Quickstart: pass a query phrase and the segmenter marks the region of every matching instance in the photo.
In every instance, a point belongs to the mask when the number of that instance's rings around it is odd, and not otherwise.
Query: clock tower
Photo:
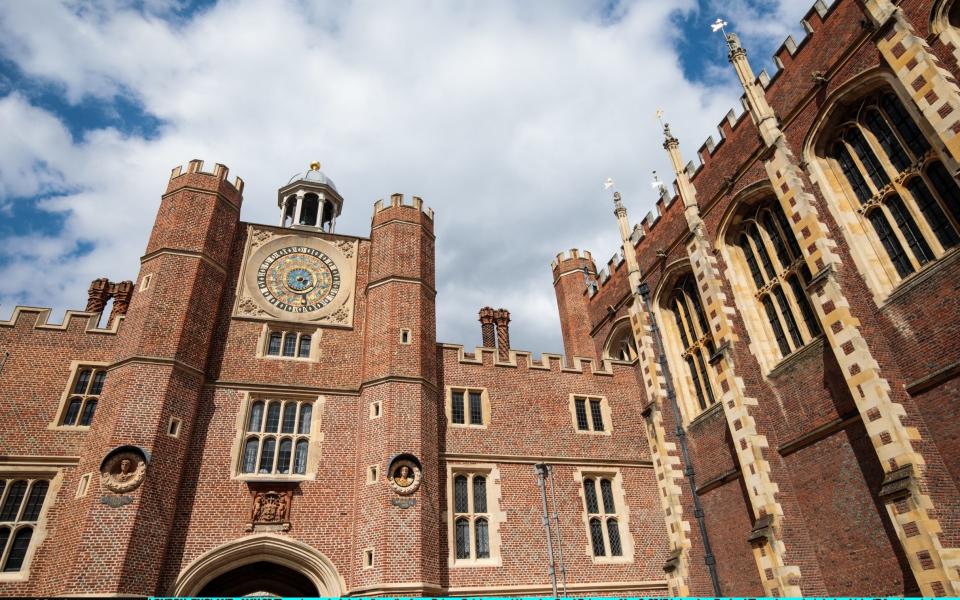
[[[333,235],[336,218],[342,212],[343,200],[332,181],[320,170],[320,162],[313,162],[305,173],[296,175],[278,191],[278,204],[281,214],[280,228],[249,224],[242,274],[239,283],[234,315],[242,318],[269,319],[306,324],[348,328],[352,326],[356,273],[357,241]]]

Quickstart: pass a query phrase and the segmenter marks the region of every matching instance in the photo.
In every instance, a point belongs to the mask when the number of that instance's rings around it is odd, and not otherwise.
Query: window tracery
[[[794,234],[778,201],[771,197],[751,211],[733,235],[734,242],[742,253],[752,285],[751,292],[765,318],[768,330],[772,335],[779,360],[795,352],[821,334],[822,330],[805,291],[812,278]]]
[[[250,404],[245,428],[242,454],[240,458],[240,473],[247,475],[305,475],[307,471],[313,415],[313,402],[302,400],[265,400],[257,399]]]
[[[920,128],[896,95],[891,90],[880,90],[846,108],[827,143],[826,160],[840,182],[853,211],[862,222],[893,287],[897,284],[960,243],[960,187],[941,162]]]

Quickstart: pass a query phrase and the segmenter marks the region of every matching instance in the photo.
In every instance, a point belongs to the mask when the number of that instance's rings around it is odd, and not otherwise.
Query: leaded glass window
[[[268,475],[272,474],[289,475],[302,475],[306,473],[313,404],[309,401],[293,400],[255,400],[250,405],[240,466],[240,471],[245,474]]]
[[[65,426],[74,426],[87,427],[92,424],[97,404],[105,382],[106,371],[100,368],[81,366],[77,371],[72,383],[68,389],[72,391],[66,402],[63,414],[59,424]]]
[[[678,278],[667,304],[673,313],[673,322],[676,326],[682,351],[681,358],[687,369],[691,391],[697,402],[698,412],[702,411],[715,403],[712,367],[708,370],[709,361],[714,347],[712,335],[695,281],[691,273]],[[763,277],[756,260],[752,258],[751,272],[762,281]],[[786,254],[787,250],[781,237],[776,252]],[[750,244],[745,235],[743,243]],[[770,262],[768,257],[765,264]]]
[[[960,189],[956,181],[936,158],[923,133],[904,105],[892,91],[880,91],[849,107],[842,117],[830,155],[839,174],[857,200],[855,210],[875,239],[876,245],[901,280],[960,243]]]
[[[603,475],[602,477],[587,477],[583,479],[584,499],[588,522],[588,532],[594,557],[619,557],[623,555],[623,551],[612,479]],[[602,503],[602,510],[597,498],[596,485],[599,484]]]
[[[488,511],[487,491],[488,479],[485,473],[467,472],[453,474],[453,510],[455,545],[455,559],[460,560],[473,560],[490,558],[490,515]]]
[[[23,568],[37,522],[40,520],[49,487],[49,481],[44,479],[0,479],[0,571],[5,572],[20,572]]]
[[[266,349],[266,355],[285,358],[296,358],[309,359],[311,352],[312,336],[308,334],[294,331],[288,332],[282,332],[274,331],[269,334]]]
[[[748,267],[754,287],[754,297],[760,306],[769,326],[769,330],[781,358],[788,356],[808,343],[822,332],[810,302],[806,289],[812,277],[802,255],[799,244],[779,201],[772,198],[760,204],[744,221],[743,230],[736,238]],[[766,265],[762,272],[757,266],[758,262]]]

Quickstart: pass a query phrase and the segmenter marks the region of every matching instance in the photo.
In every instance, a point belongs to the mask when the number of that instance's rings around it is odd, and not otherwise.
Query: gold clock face
[[[335,262],[325,254],[313,248],[302,246],[292,246],[279,249],[267,256],[259,266],[257,274],[257,284],[259,292],[265,300],[278,309],[291,313],[309,313],[320,310],[334,300],[340,289],[340,272]]]

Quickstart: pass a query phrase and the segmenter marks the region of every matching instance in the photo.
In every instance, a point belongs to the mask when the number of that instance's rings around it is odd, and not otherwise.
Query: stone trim
[[[778,453],[782,456],[787,456],[828,437],[839,431],[846,429],[849,425],[862,419],[859,413],[853,413],[835,419],[827,423],[802,434],[783,444],[777,449]]]
[[[204,371],[178,360],[169,358],[152,356],[135,355],[113,363],[106,367],[107,372],[116,370],[130,364],[147,364],[167,366],[172,368],[200,378],[201,380],[205,378]]]
[[[418,285],[424,288],[428,291],[435,297],[438,291],[432,286],[420,279],[398,276],[388,276],[368,283],[366,289],[368,291],[386,284],[393,283],[401,283]]]
[[[623,478],[619,469],[588,468],[577,468],[574,473],[574,479],[578,488],[578,496],[582,503],[581,519],[586,540],[585,551],[594,564],[632,564],[634,560],[634,541],[630,526],[630,509],[626,502],[626,496],[623,484]],[[608,555],[596,557],[593,553],[589,522],[593,518],[599,518],[606,549],[610,550],[607,526],[608,519],[612,518],[616,520],[620,536],[622,556]],[[610,480],[616,512],[611,514],[603,512],[590,514],[587,507],[584,488],[584,478],[593,478],[598,506],[603,511],[602,495],[599,480],[604,479]]]
[[[194,596],[211,580],[227,572],[267,558],[271,561],[299,572],[309,578],[317,588],[320,596],[325,597],[343,596],[347,588],[343,579],[332,562],[327,557],[311,546],[285,535],[264,533],[251,535],[234,540],[208,550],[197,557],[179,573],[171,592],[171,596]]]
[[[248,391],[252,393],[275,393],[287,396],[314,396],[321,395],[344,396],[360,396],[360,388],[327,388],[264,383],[244,381],[215,380],[204,383],[204,387],[219,389],[232,389]]]
[[[491,421],[491,415],[492,411],[489,393],[486,387],[475,387],[453,386],[449,385],[445,387],[445,408],[446,426],[452,428],[481,429],[487,429]],[[481,410],[482,424],[473,424],[469,423],[469,392],[480,392]],[[464,403],[464,423],[460,424],[452,422],[452,396],[454,391],[458,391],[463,393]]]
[[[952,379],[960,375],[960,361],[957,361],[926,376],[906,384],[906,392],[912,396],[919,395]]]
[[[34,527],[32,536],[20,570],[16,572],[0,572],[0,583],[24,582],[29,580],[33,559],[38,549],[45,540],[48,534],[48,515],[51,508],[56,502],[64,479],[64,469],[51,466],[9,466],[0,462],[0,477],[7,476],[49,480],[49,484],[39,517]]]
[[[612,436],[614,428],[611,410],[608,402],[606,396],[571,393],[569,396],[568,408],[571,415],[573,430],[576,434],[589,435],[599,435]],[[587,421],[589,426],[588,430],[581,430],[578,426],[576,414],[576,399],[581,399],[585,400],[586,406]],[[603,421],[604,430],[600,431],[596,431],[590,404],[594,400],[598,400],[600,404],[601,417]]]
[[[507,521],[507,514],[501,504],[501,478],[498,465],[494,463],[471,463],[450,462],[446,463],[446,488],[447,504],[445,513],[448,535],[448,568],[498,567],[502,566],[501,545],[501,525]],[[474,475],[480,475],[485,478],[487,495],[487,513],[478,513],[488,516],[488,542],[490,553],[489,558],[456,559],[456,543],[454,499],[454,477],[461,474],[468,476],[469,509],[473,509],[473,495],[472,484]],[[471,526],[471,556],[475,550],[474,528]]]
[[[266,394],[254,391],[245,391],[242,396],[240,405],[236,413],[235,424],[236,435],[230,451],[231,480],[250,482],[287,482],[312,481],[316,479],[324,438],[322,428],[322,420],[326,399],[324,395],[310,397]],[[279,440],[285,436],[295,438],[298,434],[280,434],[280,425],[276,434],[253,434],[246,431],[253,402],[260,401],[265,402],[265,410],[261,418],[266,420],[266,403],[270,401],[283,401],[290,400],[301,402],[312,402],[310,432],[307,436],[308,442],[308,452],[305,474],[288,474],[274,473],[266,474],[242,473],[243,452],[246,439],[251,435],[272,435],[278,440],[274,453],[279,453]]]
[[[530,464],[545,463],[553,465],[570,465],[587,467],[608,468],[622,467],[635,468],[653,468],[651,460],[618,460],[610,458],[573,457],[555,456],[533,456],[490,454],[458,453],[443,452],[440,457],[452,461],[487,461],[499,463]]]
[[[142,266],[160,256],[166,255],[193,258],[198,259],[212,267],[225,276],[228,273],[226,267],[215,260],[206,253],[186,250],[162,248],[153,252],[143,255],[140,260]]]
[[[62,422],[66,411],[69,398],[74,396],[72,391],[77,374],[81,367],[89,367],[96,371],[96,369],[106,370],[110,363],[101,361],[82,361],[72,360],[70,366],[70,371],[65,389],[61,396],[54,414],[54,418],[47,426],[47,430],[70,431],[79,431],[84,432],[89,430],[91,426],[71,425],[63,425]],[[77,424],[81,415],[77,414]],[[87,394],[77,394],[84,396]]]

